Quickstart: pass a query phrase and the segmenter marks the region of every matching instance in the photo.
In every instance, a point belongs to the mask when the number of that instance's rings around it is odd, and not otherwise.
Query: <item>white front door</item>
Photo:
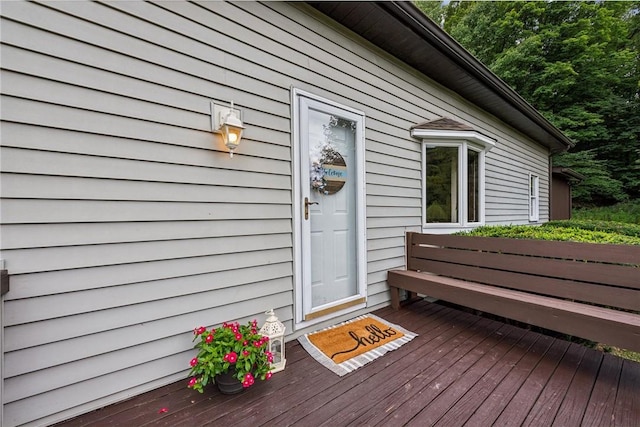
[[[308,322],[329,317],[365,306],[366,300],[366,273],[364,267],[365,240],[364,231],[364,117],[361,113],[312,96],[297,93],[296,97],[297,111],[297,141],[296,176],[299,212],[297,218],[300,233],[298,259],[300,273],[297,289],[299,295],[297,314],[298,323]]]

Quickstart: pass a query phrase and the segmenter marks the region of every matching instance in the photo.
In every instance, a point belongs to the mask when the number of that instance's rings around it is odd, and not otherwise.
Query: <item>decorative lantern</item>
[[[284,338],[285,328],[284,324],[279,321],[272,309],[264,313],[268,316],[265,323],[260,330],[260,334],[269,338],[267,350],[271,352],[273,356],[273,361],[271,365],[273,373],[284,370],[286,362],[285,355],[285,347]]]

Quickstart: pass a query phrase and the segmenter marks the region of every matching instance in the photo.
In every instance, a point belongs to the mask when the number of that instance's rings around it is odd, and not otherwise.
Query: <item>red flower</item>
[[[194,386],[198,381],[196,377],[192,377],[189,382],[188,384],[188,388],[189,386],[190,388]]]
[[[236,352],[230,352],[223,357],[223,360],[228,362],[232,364],[236,363],[238,357]]]
[[[250,355],[249,351],[245,350],[243,350],[242,354],[246,357]]]
[[[198,362],[197,358],[193,358],[190,362],[190,366],[192,366],[192,367],[196,366]]]
[[[206,337],[205,342],[207,343],[211,343],[213,340],[213,334],[210,334]]]
[[[202,326],[195,329],[194,330],[194,334],[196,335],[200,335],[206,331],[206,328]]]
[[[243,385],[243,387],[247,388],[254,384],[255,380],[253,375],[251,373],[247,373],[244,378]]]
[[[236,332],[235,337],[237,341],[238,341],[242,340],[243,336],[238,332]]]
[[[272,375],[272,372],[267,372],[265,376],[265,379],[268,380],[272,377],[273,373]]]

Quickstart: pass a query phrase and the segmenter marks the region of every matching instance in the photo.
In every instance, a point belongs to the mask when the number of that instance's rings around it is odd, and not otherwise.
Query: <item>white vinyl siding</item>
[[[212,325],[228,320],[264,319],[264,311],[272,307],[291,332],[293,319],[291,90],[293,86],[366,113],[367,304],[370,310],[389,304],[386,271],[404,265],[404,232],[421,230],[421,142],[408,136],[413,124],[445,115],[461,119],[501,142],[486,158],[487,222],[527,222],[527,177],[521,178],[521,170],[533,170],[540,178],[542,213],[548,197],[547,152],[506,126],[303,4],[242,2],[106,2],[2,2],[2,43],[1,251],[12,281],[4,303],[4,426],[50,424],[186,377],[192,346],[190,330],[201,324]],[[210,129],[210,102],[233,103],[242,111],[246,132],[233,160]]]

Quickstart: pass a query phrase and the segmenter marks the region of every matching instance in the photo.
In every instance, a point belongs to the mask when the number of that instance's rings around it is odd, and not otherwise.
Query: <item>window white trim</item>
[[[442,138],[432,139],[423,139],[422,150],[422,223],[423,231],[445,233],[478,227],[485,224],[485,153],[495,145],[495,141],[475,132],[466,131],[462,132],[413,130],[412,135],[419,135],[427,133],[438,135]],[[458,221],[447,223],[427,223],[427,185],[426,181],[427,151],[428,147],[458,147],[458,194],[455,202],[458,206]],[[478,195],[478,221],[468,221],[468,150],[478,152],[478,184],[479,188]],[[465,139],[452,138],[455,133],[465,135]]]
[[[529,182],[528,186],[529,192],[529,222],[535,222],[539,221],[540,203],[540,199],[539,176],[531,173],[529,173]]]
[[[445,141],[465,141],[480,146],[486,152],[490,151],[495,145],[496,141],[482,134],[475,131],[459,131],[443,130],[421,129],[411,129],[411,137],[431,141],[435,144],[441,143]]]

